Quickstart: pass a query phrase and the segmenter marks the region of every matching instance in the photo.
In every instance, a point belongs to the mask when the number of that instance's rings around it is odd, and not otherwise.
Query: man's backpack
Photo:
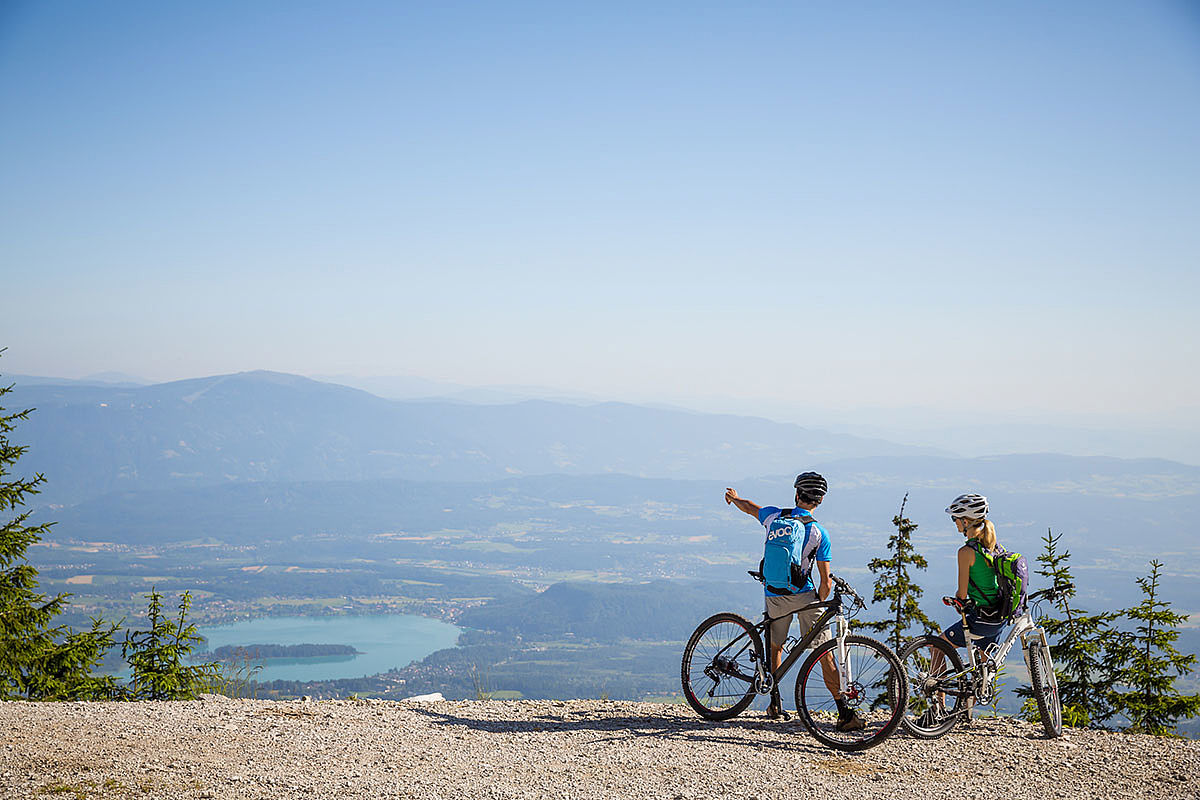
[[[999,598],[990,607],[978,609],[981,618],[1009,622],[1026,609],[1029,585],[1027,559],[1020,553],[1006,551],[1000,546],[995,554],[989,554],[975,539],[969,543],[985,560],[996,573],[999,590]],[[981,594],[986,594],[980,586],[971,582]]]
[[[759,566],[759,570],[769,591],[777,595],[789,595],[801,592],[809,580],[816,549],[820,541],[820,534],[811,527],[817,521],[810,516],[800,517],[792,516],[792,509],[783,509],[779,515],[769,524],[763,558]]]

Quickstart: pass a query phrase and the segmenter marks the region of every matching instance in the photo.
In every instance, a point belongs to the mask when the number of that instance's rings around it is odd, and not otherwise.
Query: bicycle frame
[[[1049,644],[1044,630],[1033,622],[1031,611],[1027,608],[1013,623],[1008,633],[998,645],[993,655],[985,660],[980,658],[981,650],[974,643],[984,637],[971,633],[967,625],[965,612],[960,611],[967,648],[969,665],[959,672],[941,677],[938,683],[951,683],[963,677],[971,676],[971,695],[976,694],[993,679],[1000,666],[1006,662],[1008,656],[1019,638],[1021,642],[1024,660],[1028,671],[1030,655],[1030,640],[1036,636],[1041,645],[1048,648]],[[963,694],[947,688],[946,694]]]
[[[745,633],[730,642],[714,657],[714,663],[722,659],[723,654],[738,647],[733,662],[750,648],[755,671],[753,676],[738,672],[733,674],[752,683],[757,694],[764,695],[774,692],[788,672],[805,653],[811,644],[835,621],[838,625],[836,643],[838,682],[838,694],[844,696],[853,682],[852,666],[846,656],[845,636],[848,632],[843,606],[842,588],[834,577],[833,596],[828,600],[811,603],[788,614],[820,608],[826,609],[809,630],[797,643],[776,669],[770,669],[766,662],[771,656],[772,642],[770,632],[770,623],[785,616],[771,617],[764,611],[761,621],[753,626],[753,630],[760,633],[764,648],[761,658],[753,648],[753,639]]]
[[[1044,601],[1055,602],[1075,587],[1066,581],[1027,596],[1024,611],[1015,617],[1005,635],[982,651],[977,645],[986,637],[970,632],[966,625],[967,615],[961,605],[950,597],[942,598],[947,605],[955,605],[960,612],[968,653],[965,663],[944,635],[926,634],[911,640],[901,652],[910,685],[910,702],[902,723],[911,734],[923,739],[935,739],[949,732],[959,719],[970,719],[975,704],[991,704],[997,709],[997,677],[1019,640],[1031,687],[1029,691],[1048,736],[1052,738],[1062,734],[1062,710],[1055,671],[1040,605]]]
[[[757,664],[758,678],[755,690],[760,694],[768,694],[776,687],[822,632],[827,629],[830,623],[836,620],[838,624],[837,650],[838,656],[839,692],[844,694],[853,681],[845,651],[844,635],[847,629],[840,593],[835,591],[834,598],[810,604],[797,611],[825,608],[824,612],[781,662],[778,668],[768,671],[763,661],[771,658],[772,644],[770,633],[770,623],[783,617],[770,617],[764,612],[763,621],[754,627],[763,629],[764,659]],[[770,682],[765,680],[770,675]]]

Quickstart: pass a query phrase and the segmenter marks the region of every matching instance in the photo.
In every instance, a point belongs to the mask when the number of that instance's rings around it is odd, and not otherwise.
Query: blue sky
[[[1200,11],[1184,2],[814,4],[310,3],[8,3],[0,7],[0,267],[3,271],[5,372],[77,376],[112,369],[160,380],[261,368],[308,374],[413,375],[465,384],[537,384],[621,399],[682,401],[713,396],[832,407],[915,405],[950,411],[1160,412],[1200,405],[1195,299],[1200,282]]]

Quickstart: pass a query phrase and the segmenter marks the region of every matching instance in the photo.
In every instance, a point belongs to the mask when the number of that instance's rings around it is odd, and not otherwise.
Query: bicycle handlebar
[[[854,598],[855,604],[859,609],[866,609],[866,604],[863,598],[843,579],[831,573],[830,575],[831,579],[838,591],[849,595]]]
[[[961,600],[956,596],[943,596],[942,600],[943,604],[954,608],[962,614],[965,614],[974,609],[975,603],[969,599],[965,600]]]

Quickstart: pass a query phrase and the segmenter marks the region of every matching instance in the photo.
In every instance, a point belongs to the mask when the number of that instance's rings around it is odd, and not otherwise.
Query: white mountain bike
[[[920,738],[933,739],[947,734],[958,721],[970,713],[970,698],[977,704],[987,704],[993,701],[997,673],[1015,644],[1020,641],[1042,724],[1048,737],[1059,737],[1062,732],[1062,714],[1057,682],[1046,633],[1034,620],[1035,614],[1040,618],[1037,607],[1041,601],[1055,599],[1072,588],[1072,584],[1061,584],[1029,595],[1026,610],[1017,617],[1003,640],[982,650],[974,645],[981,637],[970,633],[966,625],[966,607],[955,598],[943,598],[944,602],[957,608],[962,616],[967,645],[969,664],[965,668],[956,648],[940,636],[924,636],[914,639],[902,649],[899,655],[909,683],[908,704],[902,722],[904,729]]]

